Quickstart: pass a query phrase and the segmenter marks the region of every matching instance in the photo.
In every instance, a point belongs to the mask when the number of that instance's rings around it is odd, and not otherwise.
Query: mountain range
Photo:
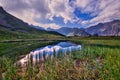
[[[38,29],[37,26],[35,27],[32,26],[23,21],[18,18],[17,18],[14,16],[8,13],[1,7],[0,8],[0,40],[3,39],[27,39],[31,38],[32,39],[36,38],[40,38],[42,39],[50,36],[54,37],[63,36],[63,35],[57,32],[51,31],[45,31],[45,30],[41,28],[42,29]]]
[[[104,23],[100,23],[94,26],[91,26],[87,28],[73,28],[63,27],[56,30],[52,29],[48,29],[54,31],[55,31],[66,36],[120,36],[120,20],[115,20],[113,21]]]
[[[55,30],[57,32],[62,34],[66,36],[89,36],[91,35],[84,30],[86,29],[80,28],[72,28],[62,27],[62,28]]]
[[[1,7],[0,8],[0,36],[2,36],[2,38],[7,38],[11,36],[18,38],[23,38],[27,37],[32,38],[42,38],[41,36],[42,34],[45,38],[45,35],[63,36],[120,36],[120,20],[116,20],[109,22],[103,23],[99,23],[98,25],[87,27],[89,28],[76,28],[62,27],[58,29],[54,29],[48,28],[46,30],[42,27],[31,25],[28,24],[19,19],[8,13]]]
[[[120,36],[120,20],[114,20],[114,21],[103,23],[99,23],[98,25],[92,26],[88,28],[86,28],[86,31],[92,35],[105,36]]]

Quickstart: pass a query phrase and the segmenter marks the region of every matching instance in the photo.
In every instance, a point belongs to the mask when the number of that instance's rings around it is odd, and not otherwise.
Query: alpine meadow
[[[0,0],[0,80],[120,80],[120,5],[120,1],[118,0],[61,0]]]

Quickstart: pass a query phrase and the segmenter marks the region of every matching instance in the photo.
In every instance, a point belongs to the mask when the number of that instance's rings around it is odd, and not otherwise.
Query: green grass
[[[92,79],[99,80],[119,80],[120,78],[119,76],[120,72],[120,59],[119,48],[114,49],[108,48],[95,47],[91,46],[87,46],[86,48],[81,51],[75,52],[74,51],[70,57],[70,55],[66,57],[58,59],[55,58],[54,60],[50,61],[50,60],[45,63],[44,68],[45,69],[38,71],[40,72],[36,74],[38,79],[43,80],[66,80],[64,79],[73,80],[94,80]]]
[[[85,41],[85,38],[81,40],[81,39],[72,39],[70,40],[78,44],[82,44],[82,50],[78,51],[73,51],[72,54],[66,56],[62,56],[58,58],[50,59],[49,59],[44,63],[40,63],[35,66],[29,64],[25,70],[23,70],[18,66],[13,66],[14,58],[13,56],[19,57],[21,55],[25,54],[25,52],[29,52],[29,51],[41,46],[47,45],[49,43],[47,42],[42,42],[44,43],[36,42],[24,42],[18,43],[20,42],[6,43],[0,43],[0,50],[1,60],[0,72],[2,72],[6,71],[6,74],[5,79],[8,80],[40,80],[120,80],[120,76],[119,78],[120,72],[120,47],[119,38],[118,40],[110,39],[112,40],[101,39],[103,40],[92,39],[90,40],[86,39]],[[10,56],[12,57],[7,57]],[[11,47],[12,46],[14,47]]]
[[[64,39],[64,36],[61,35],[57,33],[53,32],[41,31],[43,30],[40,31],[33,28],[32,30],[31,27],[29,31],[29,28],[26,32],[26,30],[22,32],[21,31],[23,30],[19,31],[15,30],[11,30],[11,28],[9,29],[10,28],[5,28],[1,26],[0,27],[0,41],[9,40],[13,40],[26,39],[41,39],[39,40],[44,39],[50,40],[51,38],[52,40],[57,39]]]
[[[52,44],[58,43],[58,41],[55,42],[51,41],[43,41],[45,42],[41,41],[30,41],[26,42],[10,42],[0,43],[0,57],[3,57],[1,56],[6,57],[12,59],[14,61],[15,61],[21,58],[21,55],[25,55],[29,53],[31,51],[37,48],[39,48],[47,45]]]

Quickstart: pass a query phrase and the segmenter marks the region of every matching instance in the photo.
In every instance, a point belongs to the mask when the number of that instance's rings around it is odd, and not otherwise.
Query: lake
[[[31,60],[35,65],[36,62],[48,60],[46,59],[50,58],[51,59],[55,57],[59,57],[60,55],[64,55],[71,54],[72,51],[76,51],[81,50],[82,46],[81,48],[81,45],[78,45],[74,43],[70,42],[59,42],[58,44],[54,45],[48,45],[44,47],[38,48],[34,50],[33,50],[23,58],[17,62],[21,63],[20,64],[24,65],[30,61]]]

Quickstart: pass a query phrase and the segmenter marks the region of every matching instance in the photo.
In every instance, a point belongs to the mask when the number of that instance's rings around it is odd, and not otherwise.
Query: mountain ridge
[[[66,36],[120,36],[120,20],[115,20],[108,22],[104,23],[100,23],[96,25],[88,27],[89,28],[73,28],[63,27],[56,30],[55,31],[60,33]],[[50,29],[48,30],[52,30],[54,29]]]
[[[49,38],[49,36],[57,37],[61,37],[62,35],[56,32],[54,32],[48,31],[50,32],[43,30],[39,30],[35,28],[30,26],[29,24],[14,16],[5,11],[1,6],[0,8],[0,35],[1,39],[0,40],[7,39],[27,39],[31,38],[29,39],[34,38]]]
[[[80,28],[81,29],[77,28],[69,28],[65,27],[67,28],[63,27],[62,28],[55,30],[58,32],[66,36],[90,36],[89,33],[87,33],[84,29]]]
[[[120,36],[120,20],[114,20],[110,22],[102,23],[96,24],[98,25],[91,26],[87,28],[76,28],[62,27],[58,29],[54,29],[50,28],[45,29],[42,27],[31,25],[30,25],[27,23],[12,15],[8,13],[1,7],[0,8],[0,29],[4,29],[5,27],[5,31],[7,29],[8,31],[9,29],[11,33],[12,30],[15,34],[15,32],[19,33],[20,31],[20,35],[22,33],[34,35],[36,36],[36,34],[39,35],[46,33],[49,34],[54,34],[62,36],[84,36],[82,37],[87,36]]]
[[[104,23],[100,23],[94,26],[92,26],[88,28],[86,28],[86,31],[92,35],[105,36],[120,36],[120,20],[112,20],[114,21]]]

